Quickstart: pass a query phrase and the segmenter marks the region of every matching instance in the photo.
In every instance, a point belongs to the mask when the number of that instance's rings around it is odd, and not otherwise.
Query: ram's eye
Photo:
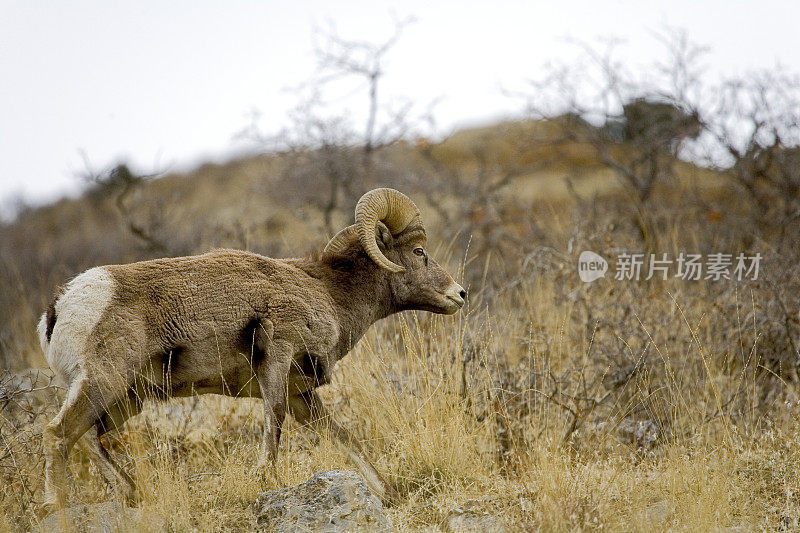
[[[420,247],[413,249],[413,253],[419,256],[424,256],[425,254],[424,249]]]

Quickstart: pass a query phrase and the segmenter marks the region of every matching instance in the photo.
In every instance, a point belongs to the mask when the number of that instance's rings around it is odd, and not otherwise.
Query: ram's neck
[[[337,359],[343,357],[358,341],[373,323],[396,312],[386,272],[371,261],[356,261],[353,269],[345,272],[336,270],[323,260],[312,258],[293,260],[293,264],[315,278],[322,282],[335,305],[340,332],[339,343],[337,347]]]

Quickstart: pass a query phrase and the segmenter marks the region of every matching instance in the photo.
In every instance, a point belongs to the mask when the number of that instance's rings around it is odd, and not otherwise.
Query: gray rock
[[[478,502],[473,501],[469,501],[464,504],[454,509],[446,516],[444,525],[445,529],[448,533],[503,533],[509,530],[505,524],[499,519],[480,509]]]
[[[363,479],[355,472],[335,471],[327,471],[315,474],[309,481],[297,486],[262,493],[254,505],[258,527],[263,530],[279,532],[321,532],[330,533],[350,531],[371,532],[389,532],[393,530],[391,523],[384,513],[381,502],[370,490]]]
[[[167,522],[161,517],[143,510],[122,506],[115,502],[106,502],[98,504],[74,506],[52,514],[40,522],[34,531],[42,533],[63,532],[98,533],[136,532],[151,533],[167,531]]]

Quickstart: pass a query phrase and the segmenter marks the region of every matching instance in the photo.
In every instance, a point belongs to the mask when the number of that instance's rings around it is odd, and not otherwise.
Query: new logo
[[[578,273],[581,280],[587,283],[594,281],[605,276],[608,269],[608,263],[603,257],[591,251],[584,251],[579,255],[578,266]]]

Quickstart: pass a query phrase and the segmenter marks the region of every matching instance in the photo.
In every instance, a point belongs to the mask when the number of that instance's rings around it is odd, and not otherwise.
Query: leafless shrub
[[[108,198],[112,199],[122,226],[140,243],[146,254],[161,255],[178,255],[190,251],[176,240],[174,232],[169,230],[166,219],[169,208],[165,199],[156,198],[142,201],[141,196],[142,188],[148,180],[155,178],[157,174],[142,176],[137,175],[125,164],[118,164],[109,170],[100,172],[93,170],[87,159],[85,172],[79,177],[93,186],[86,194],[98,202]]]
[[[13,499],[17,507],[18,517],[23,517],[29,512],[31,505],[38,502],[41,487],[40,472],[44,465],[41,441],[42,428],[57,411],[57,389],[53,384],[52,372],[36,369],[31,369],[17,373],[12,373],[6,370],[0,370],[0,479],[2,483],[0,490],[0,497],[4,500]]]

